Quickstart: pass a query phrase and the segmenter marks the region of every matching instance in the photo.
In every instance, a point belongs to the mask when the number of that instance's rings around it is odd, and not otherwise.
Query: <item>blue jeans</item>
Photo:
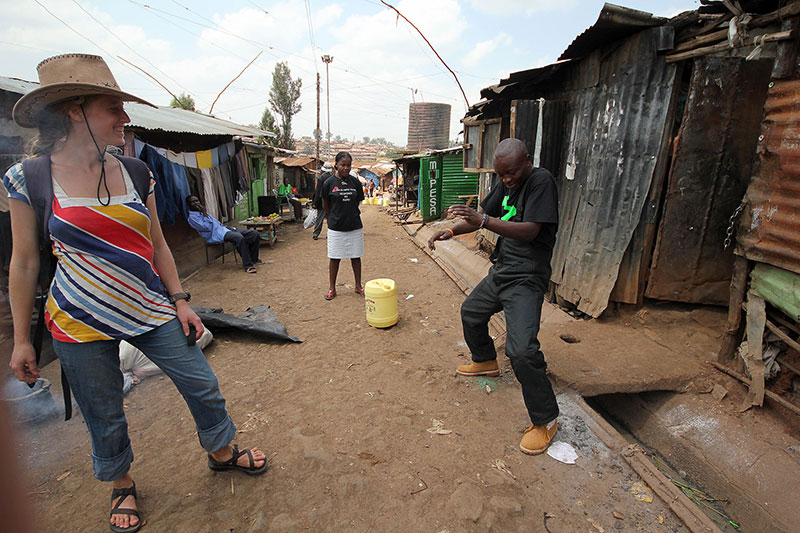
[[[123,405],[123,377],[119,367],[119,341],[97,341],[82,343],[70,343],[53,340],[54,348],[90,433],[93,451],[92,456],[95,477],[102,481],[111,481],[120,478],[128,472],[133,457]],[[209,452],[219,450],[232,442],[236,429],[228,414],[216,377],[198,346],[188,346],[179,320],[176,318],[156,328],[127,341],[140,350],[170,377],[186,401],[195,421],[199,439],[203,448]]]

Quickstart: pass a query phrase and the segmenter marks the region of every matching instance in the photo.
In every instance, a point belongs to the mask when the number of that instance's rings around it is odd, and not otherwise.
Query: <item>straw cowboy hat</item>
[[[143,99],[122,91],[102,57],[88,54],[64,54],[45,59],[37,67],[40,87],[30,92],[17,101],[12,112],[14,121],[21,127],[31,128],[36,127],[37,117],[50,104],[75,97],[101,94],[116,96],[125,101],[131,101],[157,107]]]

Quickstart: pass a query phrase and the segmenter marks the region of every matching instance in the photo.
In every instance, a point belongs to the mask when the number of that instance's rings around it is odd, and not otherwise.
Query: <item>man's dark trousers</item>
[[[471,352],[473,361],[480,362],[497,359],[493,341],[489,334],[488,325],[491,315],[504,310],[507,331],[505,350],[516,376],[522,387],[523,398],[533,424],[544,425],[556,418],[559,412],[553,388],[546,374],[546,363],[537,338],[539,329],[544,292],[543,285],[530,275],[509,279],[505,276],[497,276],[493,266],[489,273],[473,290],[463,303],[461,313],[464,338]]]
[[[243,268],[247,268],[253,266],[253,262],[258,261],[260,238],[258,231],[247,229],[240,229],[238,230],[229,230],[222,239],[227,242],[232,242],[237,249],[242,259]]]
[[[324,220],[326,219],[327,215],[323,209],[317,209],[317,216],[313,232],[313,238],[316,240],[319,236],[321,232]]]

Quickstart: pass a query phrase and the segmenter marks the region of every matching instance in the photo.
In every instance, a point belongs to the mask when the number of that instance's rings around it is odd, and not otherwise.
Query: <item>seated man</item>
[[[289,184],[287,178],[284,178],[283,184],[279,186],[277,193],[279,197],[285,197],[289,203],[293,206],[295,220],[302,220],[302,206],[295,196],[293,189]]]
[[[241,256],[244,270],[249,273],[257,273],[254,263],[262,263],[258,258],[260,238],[258,231],[247,229],[237,229],[224,226],[216,219],[206,214],[205,208],[196,196],[188,196],[186,200],[189,211],[188,222],[191,227],[198,231],[205,241],[210,244],[225,242],[232,242]]]

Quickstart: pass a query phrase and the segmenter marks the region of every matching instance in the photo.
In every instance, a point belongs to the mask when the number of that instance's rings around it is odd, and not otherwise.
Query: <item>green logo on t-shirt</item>
[[[509,220],[516,215],[517,211],[514,205],[509,206],[507,202],[508,202],[509,196],[507,195],[503,198],[502,205],[502,209],[509,211],[501,217],[501,220],[505,221]]]

